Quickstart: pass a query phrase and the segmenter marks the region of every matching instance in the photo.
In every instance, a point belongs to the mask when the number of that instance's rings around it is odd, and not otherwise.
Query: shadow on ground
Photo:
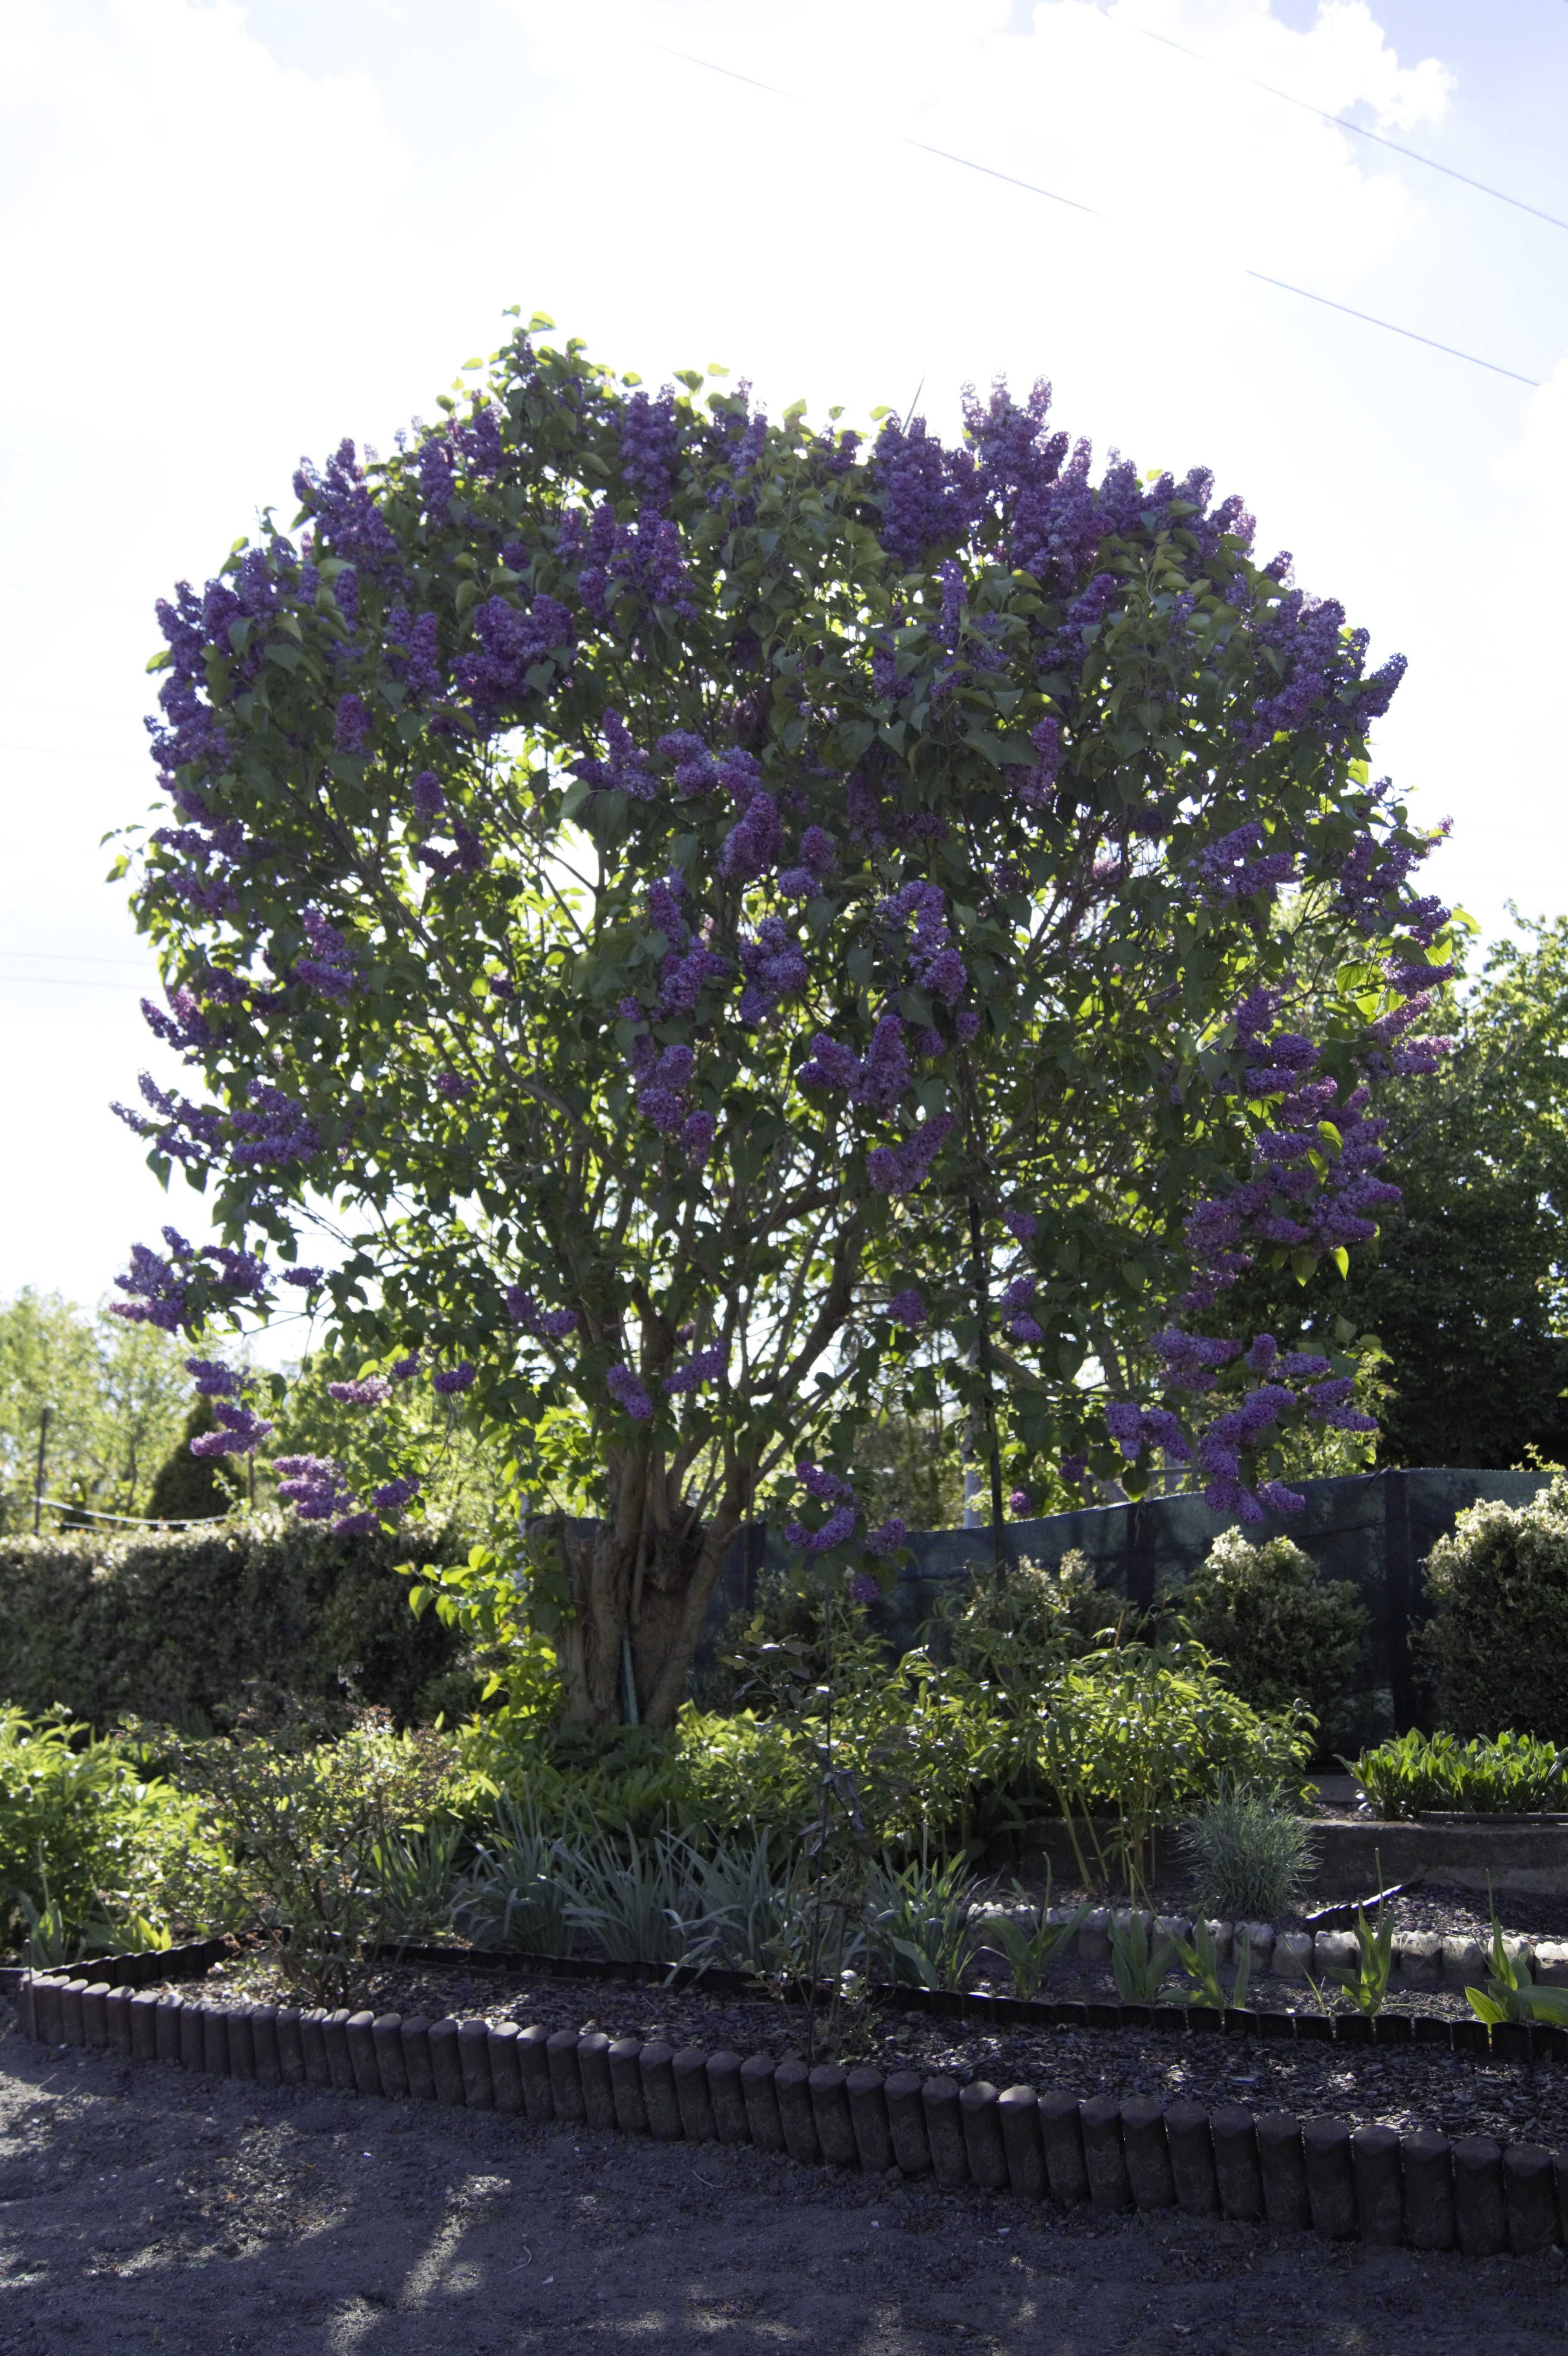
[[[1059,2356],[1290,2349],[1305,2356],[1385,2356],[1389,2351],[1556,2354],[1568,2338],[1568,2268],[1560,2257],[1485,2262],[1372,2251],[1182,2219],[1105,2221],[795,2166],[746,2150],[638,2146],[610,2136],[302,2090],[273,2092],[38,2048],[7,2029],[0,2041],[0,2344],[5,2356],[54,2356],[62,2348],[292,2356],[517,2356],[571,2344],[592,2356],[715,2348],[733,2356],[831,2351],[834,2356],[904,2356],[955,2347]]]

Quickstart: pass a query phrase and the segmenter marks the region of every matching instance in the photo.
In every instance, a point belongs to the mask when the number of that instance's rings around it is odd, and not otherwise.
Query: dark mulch
[[[816,2054],[1009,2084],[1060,2085],[1080,2094],[1154,2094],[1309,2115],[1329,2112],[1353,2121],[1484,2134],[1568,2149],[1568,2068],[1551,2062],[1505,2062],[1427,2050],[1357,2051],[1318,2045],[1189,2035],[1175,2039],[1151,2032],[987,2027],[868,2007],[844,2007],[817,2019]],[[808,2027],[804,2008],[768,1997],[717,1997],[701,1991],[529,1977],[509,1970],[406,1965],[369,1973],[355,1992],[355,2001],[377,2011],[480,2017],[705,2048],[784,2054],[805,2051]],[[171,1991],[187,2001],[287,2001],[290,1995],[266,1957],[258,1954]],[[1399,2009],[1463,2006],[1462,1997],[1400,1997]]]

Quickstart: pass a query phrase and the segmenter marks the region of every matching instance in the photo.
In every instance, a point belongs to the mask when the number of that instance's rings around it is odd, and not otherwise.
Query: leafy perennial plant
[[[868,1530],[850,1476],[859,1433],[899,1383],[911,1413],[930,1407],[938,1361],[986,1444],[994,1488],[1114,1474],[1136,1494],[1158,1456],[1243,1517],[1288,1504],[1270,1449],[1293,1420],[1358,1423],[1343,1367],[1223,1327],[1224,1293],[1257,1256],[1305,1270],[1369,1237],[1388,1199],[1368,1084],[1440,1054],[1413,1030],[1445,963],[1445,912],[1410,882],[1426,844],[1364,755],[1403,665],[1366,671],[1366,635],[1253,555],[1251,519],[1200,470],[1145,477],[1049,428],[1047,391],[968,402],[961,447],[887,417],[871,444],[690,375],[657,394],[537,335],[541,319],[384,458],[347,443],[295,478],[301,514],[288,531],[269,516],[208,583],[165,603],[156,758],[169,816],[124,856],[168,995],[147,1019],[200,1076],[194,1097],[144,1079],[132,1125],[210,1197],[222,1243],[135,1248],[122,1313],[174,1331],[294,1296],[324,1311],[365,1440],[338,1457],[284,1458],[283,1490],[302,1514],[355,1530],[406,1509],[423,1472],[379,1446],[377,1409],[411,1381],[512,1440],[524,1485],[548,1489],[568,1408],[595,1519],[555,1524],[532,1588],[536,1625],[554,1614],[571,1720],[672,1722],[722,1554],[745,1516],[776,1502],[795,1546],[869,1587],[903,1532]],[[237,1372],[201,1361],[220,1451],[250,1451],[271,1430]],[[297,1257],[312,1221],[337,1238],[330,1273]]]

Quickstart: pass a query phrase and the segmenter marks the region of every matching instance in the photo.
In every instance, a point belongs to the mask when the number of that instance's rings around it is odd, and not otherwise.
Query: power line
[[[1376,315],[1369,314],[1287,282],[1281,281],[1241,264],[1244,275],[1315,304],[1338,311],[1360,322],[1419,344],[1533,389],[1539,389],[1540,380],[1528,378],[1520,372],[1444,343]],[[1099,219],[1109,219],[1101,209],[1053,190],[903,134],[894,134],[899,143],[970,170]],[[721,77],[736,80],[794,103],[802,103],[796,94],[690,53],[661,44],[649,44],[656,49]],[[1355,124],[1346,124],[1349,129],[1359,129]],[[1309,107],[1310,112],[1317,113],[1321,111]],[[1303,105],[1307,102],[1290,101]]]
[[[39,950],[0,947],[0,957],[34,959],[55,962],[83,962],[133,968],[143,971],[146,970],[144,959],[122,957],[108,957],[101,954]]]
[[[1402,156],[1558,229],[1568,231],[1568,221],[1429,156],[1408,147],[1341,114],[1326,110],[1167,37],[1142,27],[1121,27],[1117,19],[1118,29],[1127,29],[1214,70],[1230,72],[1281,102],[1382,146]],[[1114,20],[1102,17],[1108,25]]]
[[[138,994],[135,983],[116,983],[87,978],[0,974],[0,986],[27,987],[52,986],[77,989],[96,989],[125,994]]]
[[[1510,369],[1392,323],[1364,313],[1335,300],[1278,280],[1249,268],[1243,273],[1251,278],[1372,325],[1527,386],[1538,388],[1539,382]]]

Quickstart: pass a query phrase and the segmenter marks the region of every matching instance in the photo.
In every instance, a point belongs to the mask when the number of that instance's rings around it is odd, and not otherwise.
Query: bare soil
[[[749,2149],[654,2147],[607,2136],[305,2090],[268,2091],[37,2047],[6,2028],[0,2040],[0,2343],[4,2356],[49,2356],[76,2346],[177,2356],[557,2356],[563,2348],[612,2351],[911,2356],[954,2346],[1029,2356],[1094,2356],[1106,2347],[1235,2356],[1278,2349],[1336,2356],[1433,2351],[1433,2356],[1557,2356],[1568,2328],[1568,2270],[1559,2256],[1487,2261],[1375,2251],[1173,2217],[1113,2220],[1028,2208],[1009,2199],[800,2169]]]

